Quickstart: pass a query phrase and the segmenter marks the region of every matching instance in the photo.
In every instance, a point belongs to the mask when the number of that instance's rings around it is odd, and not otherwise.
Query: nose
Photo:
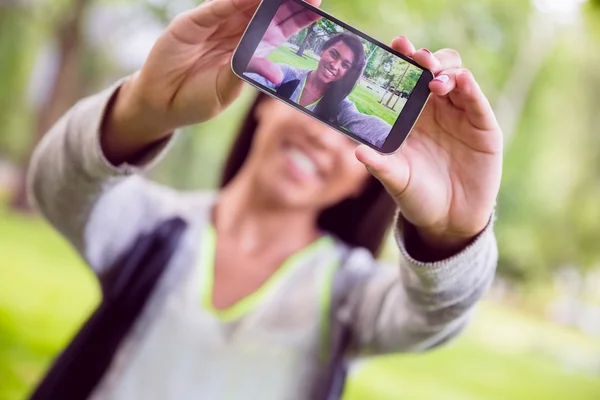
[[[331,65],[332,68],[330,69],[338,70],[342,67],[341,66],[342,61],[340,60],[334,60]]]

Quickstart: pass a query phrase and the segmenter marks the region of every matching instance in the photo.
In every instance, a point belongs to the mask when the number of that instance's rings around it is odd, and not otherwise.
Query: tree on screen
[[[322,43],[331,35],[342,31],[341,27],[333,22],[324,18],[312,24],[297,34],[295,38],[297,40],[302,37],[297,53],[298,56],[302,56],[308,47],[317,53],[321,43]]]

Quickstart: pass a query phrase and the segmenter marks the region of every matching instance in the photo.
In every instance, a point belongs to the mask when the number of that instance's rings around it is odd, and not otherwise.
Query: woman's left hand
[[[416,51],[411,43],[403,36],[393,40],[392,47],[433,72],[436,77],[430,84],[432,95],[410,135],[399,151],[392,155],[383,155],[364,145],[357,147],[356,157],[381,181],[397,203],[404,218],[415,226],[421,239],[427,247],[448,255],[460,250],[485,228],[493,211],[501,180],[503,139],[502,133],[490,104],[469,71],[462,68],[460,55],[454,50],[444,49],[433,54],[425,49]]]

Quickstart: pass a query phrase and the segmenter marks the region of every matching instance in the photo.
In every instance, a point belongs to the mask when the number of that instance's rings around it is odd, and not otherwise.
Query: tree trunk
[[[401,85],[409,68],[410,64],[407,64],[405,71],[403,73],[400,78],[396,87],[400,92],[402,92],[402,88]]]
[[[382,97],[379,102],[379,104],[382,104],[388,92],[387,87]]]
[[[395,101],[393,106],[390,108],[395,111],[395,108],[398,102],[401,97],[402,96],[398,96],[396,99],[396,101]]]
[[[389,105],[391,101],[395,95],[394,91],[392,91],[390,96],[388,100],[385,105],[388,108],[390,108]]]
[[[82,22],[85,11],[90,0],[73,0],[72,6],[65,18],[58,24],[55,35],[58,51],[58,71],[53,83],[50,93],[38,112],[35,132],[31,140],[29,151],[24,159],[21,176],[11,203],[12,208],[22,211],[30,211],[30,206],[27,201],[26,184],[26,173],[28,162],[35,147],[44,134],[80,96],[80,53],[82,38]]]
[[[508,148],[517,128],[536,77],[556,45],[554,38],[558,33],[556,23],[539,12],[535,12],[530,18],[528,36],[519,41],[520,45],[511,70],[508,75],[504,87],[494,105],[495,112],[503,132],[505,148]]]
[[[312,37],[314,30],[316,22],[312,24],[307,28],[307,33],[303,41],[296,54],[296,55],[301,56],[302,56]]]
[[[368,64],[375,53],[377,49],[377,46],[374,46],[372,50],[371,50],[369,54],[366,58],[365,63],[365,65],[369,65]]]

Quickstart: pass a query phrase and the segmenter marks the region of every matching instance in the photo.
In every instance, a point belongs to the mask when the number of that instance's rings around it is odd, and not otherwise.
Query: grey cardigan
[[[214,199],[214,193],[184,193],[153,183],[139,174],[157,162],[169,145],[165,144],[152,151],[137,165],[111,166],[101,151],[99,136],[101,122],[108,102],[120,85],[115,85],[107,90],[79,102],[46,135],[35,151],[30,169],[29,181],[32,198],[41,212],[72,244],[97,274],[101,274],[140,233],[173,216],[180,216],[190,224],[179,252],[172,260],[166,273],[132,331],[121,347],[102,383],[96,390],[97,398],[120,398],[118,389],[125,372],[132,369],[144,343],[164,311],[164,303],[178,292],[197,264],[199,243],[209,221],[209,215]],[[375,353],[422,351],[436,346],[455,336],[466,325],[473,307],[492,282],[497,260],[497,249],[492,227],[493,217],[483,232],[464,250],[448,259],[433,263],[424,263],[416,260],[405,250],[401,217],[396,222],[396,238],[400,253],[400,265],[395,267],[381,266],[363,249],[352,249],[353,265],[373,270],[360,289],[350,294],[353,316],[352,327],[361,351]],[[308,381],[318,345],[318,305],[311,300],[319,296],[314,281],[340,248],[334,247],[309,258],[261,307],[262,312],[228,325],[224,332],[235,328],[235,324],[245,323],[241,340],[254,341],[253,346],[271,346],[275,339],[268,334],[279,329],[295,329],[294,334],[277,336],[275,340],[291,340],[284,345],[296,348],[299,355],[297,369],[289,382]],[[301,388],[309,386],[291,383],[279,393],[295,393],[284,398],[305,398]],[[281,394],[268,397],[262,386],[262,399],[281,398]],[[259,373],[256,368],[249,368],[247,373]],[[297,296],[303,300],[299,303],[291,302]],[[168,347],[179,343],[164,343]],[[252,336],[259,331],[261,336]]]

